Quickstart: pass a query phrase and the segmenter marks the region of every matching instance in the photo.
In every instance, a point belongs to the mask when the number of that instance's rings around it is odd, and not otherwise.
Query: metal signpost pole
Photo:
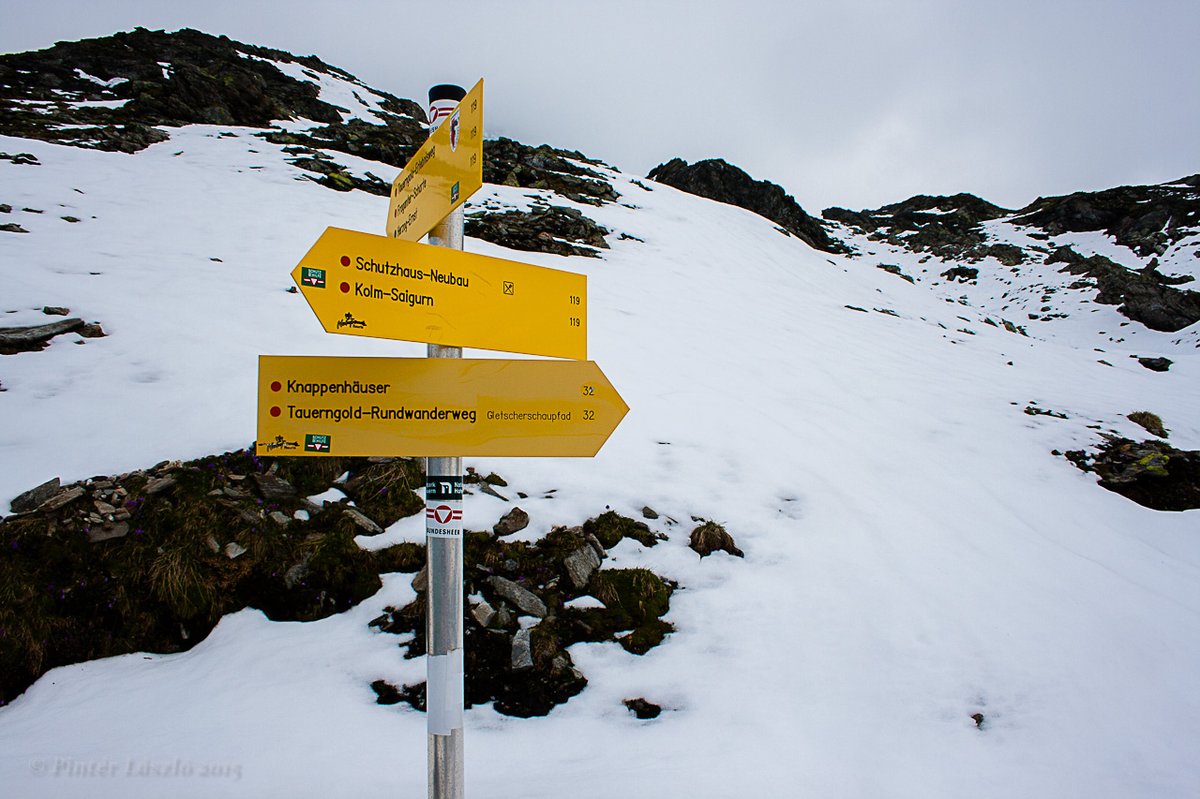
[[[427,624],[427,687],[428,799],[462,799],[464,795],[464,757],[463,734],[464,699],[463,636],[463,531],[462,511],[463,470],[461,457],[431,457],[426,459]],[[431,133],[467,93],[459,86],[440,85],[429,89]],[[460,206],[430,231],[428,244],[463,250],[463,210]],[[428,358],[462,358],[462,348],[428,344]]]

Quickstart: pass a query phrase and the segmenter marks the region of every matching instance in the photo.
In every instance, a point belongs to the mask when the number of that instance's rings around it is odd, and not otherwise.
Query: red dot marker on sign
[[[282,386],[279,381],[273,381],[270,387],[272,392],[277,392],[281,390]]]
[[[342,256],[340,260],[341,265],[345,267],[349,266],[352,260],[347,256]]]
[[[340,290],[344,293],[349,293],[350,287],[347,282],[342,282],[340,285]]]
[[[281,413],[281,408],[278,406],[273,406],[270,411],[270,415],[273,417],[278,417]]]

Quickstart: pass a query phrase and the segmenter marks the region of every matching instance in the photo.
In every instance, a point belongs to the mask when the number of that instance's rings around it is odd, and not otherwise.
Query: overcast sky
[[[660,2],[449,0],[366,2],[215,0],[183,3],[170,0],[0,0],[0,52],[40,49],[57,41],[99,36],[133,28],[194,28],[303,55],[314,54],[374,86],[422,102],[431,83],[486,81],[485,134],[575,149],[639,175],[670,158],[725,158],[753,175],[782,184],[811,213],[832,205],[870,208],[918,194],[974,193],[1006,207],[1021,207],[1041,195],[1165,181],[1200,171],[1200,0],[972,0]]]

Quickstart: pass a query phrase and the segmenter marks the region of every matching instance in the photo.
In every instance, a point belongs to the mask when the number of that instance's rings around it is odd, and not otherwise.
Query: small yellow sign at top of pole
[[[427,139],[393,182],[387,224],[387,236],[417,242],[482,186],[483,138],[483,82],[482,78],[465,96],[456,109]]]

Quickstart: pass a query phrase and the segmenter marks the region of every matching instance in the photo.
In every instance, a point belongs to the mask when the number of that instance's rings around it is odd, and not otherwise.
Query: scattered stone
[[[1164,372],[1168,371],[1173,362],[1169,359],[1164,357],[1138,357],[1139,364],[1148,369],[1157,372]]]
[[[984,714],[978,712],[969,717],[974,721],[977,728],[980,729],[984,728],[985,718]]]
[[[12,213],[12,206],[8,204],[4,204],[0,203],[0,213]]]
[[[611,231],[599,225],[576,209],[559,206],[535,206],[529,211],[475,211],[466,218],[464,231],[466,235],[516,250],[547,253],[565,256],[579,255],[598,258],[600,249],[609,249],[605,238]]]
[[[641,512],[644,518],[651,520],[656,520],[659,518],[659,514],[648,506],[644,506]]]
[[[224,548],[225,555],[231,560],[239,557],[247,552],[247,548],[236,542],[228,542]]]
[[[172,488],[178,484],[176,478],[169,475],[150,479],[145,486],[145,493],[152,496],[162,493]]]
[[[96,543],[123,537],[127,535],[130,529],[128,524],[123,522],[118,522],[112,524],[99,527],[93,527],[87,533],[89,542]]]
[[[365,535],[371,536],[380,534],[384,531],[382,527],[355,508],[346,506],[343,510],[344,515],[350,518],[356,526],[363,530]]]
[[[472,616],[479,625],[484,628],[488,628],[496,618],[497,612],[486,600],[481,600],[471,608],[471,612]]]
[[[13,513],[26,513],[34,510],[59,492],[61,486],[60,478],[56,477],[19,495],[11,501],[10,508]]]
[[[69,312],[69,309],[65,307],[55,306],[44,306],[42,309],[43,314],[55,316],[67,316]]]
[[[941,276],[951,281],[959,281],[963,282],[976,281],[978,277],[979,272],[978,268],[961,266],[955,266],[945,272],[941,273]]]
[[[81,486],[76,485],[63,489],[36,509],[41,512],[47,512],[57,510],[78,499],[85,495],[85,489]]]
[[[510,602],[524,613],[543,619],[548,613],[545,603],[531,592],[511,580],[494,574],[488,580],[498,596]]]
[[[286,526],[291,523],[292,519],[293,518],[279,511],[271,511],[268,515],[268,517],[277,524],[282,526]]]
[[[284,500],[296,496],[296,489],[286,480],[270,473],[255,473],[253,477],[264,499],[271,501]]]
[[[208,535],[205,542],[209,550],[215,554],[219,554],[222,551],[219,543],[214,535]]]
[[[70,223],[77,223],[81,221],[80,218],[69,215],[65,215],[61,217],[61,219]]]
[[[2,223],[0,226],[0,232],[23,233],[29,233],[29,231],[19,224],[15,223]]]
[[[530,519],[528,513],[519,507],[515,507],[502,517],[493,527],[493,533],[498,536],[504,536],[513,534],[524,529],[528,526]]]
[[[428,588],[428,566],[424,564],[414,577],[411,583],[412,588],[419,594],[425,593]]]
[[[0,354],[15,354],[21,352],[30,352],[45,349],[51,339],[58,335],[76,331],[84,325],[84,320],[77,318],[60,321],[35,326],[0,328]]]
[[[636,698],[634,699],[627,699],[622,703],[641,720],[647,720],[656,718],[662,713],[662,707],[656,704],[650,702],[644,698]]]
[[[531,646],[531,629],[519,629],[513,636],[511,646],[511,667],[513,671],[521,671],[533,668],[534,664]]]
[[[694,529],[690,536],[689,547],[695,551],[703,558],[717,551],[723,551],[737,557],[744,557],[744,553],[736,546],[733,538],[722,525],[710,521],[706,521]]]
[[[902,272],[901,267],[893,264],[878,264],[877,268],[884,271],[902,278],[903,279],[910,283],[915,283],[914,278]]]
[[[75,332],[80,336],[84,338],[101,338],[107,335],[99,323],[86,323]]]
[[[380,705],[394,705],[399,703],[405,699],[405,693],[385,680],[380,679],[372,682],[371,687],[377,695],[376,703]]]
[[[577,549],[565,558],[564,562],[569,578],[575,587],[580,590],[584,589],[590,580],[592,575],[601,565],[601,558],[594,547],[590,545],[586,545]]]

